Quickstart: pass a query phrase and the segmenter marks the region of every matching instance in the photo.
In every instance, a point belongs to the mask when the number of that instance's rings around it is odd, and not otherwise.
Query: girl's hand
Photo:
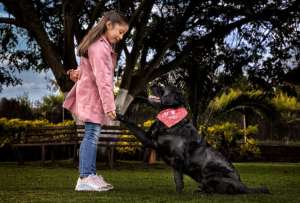
[[[72,81],[75,82],[77,82],[80,78],[80,70],[76,69],[77,70],[71,69],[67,71],[67,73]]]
[[[116,118],[116,112],[114,111],[110,111],[112,112],[108,112],[106,115],[112,120],[115,120]]]

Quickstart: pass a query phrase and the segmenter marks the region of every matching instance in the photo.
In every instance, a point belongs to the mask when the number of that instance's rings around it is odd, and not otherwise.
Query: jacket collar
[[[108,47],[110,49],[111,53],[115,54],[115,52],[112,46],[112,45],[107,39],[103,34],[100,38],[100,41],[106,42],[105,43]]]

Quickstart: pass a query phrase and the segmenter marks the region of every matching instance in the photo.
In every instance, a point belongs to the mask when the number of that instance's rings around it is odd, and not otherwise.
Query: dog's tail
[[[261,186],[263,187],[255,188],[248,188],[246,189],[246,193],[258,193],[271,194],[270,190],[265,186]]]

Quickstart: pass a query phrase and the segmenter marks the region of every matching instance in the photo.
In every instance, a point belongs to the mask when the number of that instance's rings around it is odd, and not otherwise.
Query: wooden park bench
[[[23,131],[16,133],[11,145],[13,148],[16,155],[17,159],[20,164],[24,163],[22,156],[20,152],[20,148],[25,147],[32,147],[34,146],[41,147],[41,161],[43,165],[46,158],[46,150],[51,149],[51,158],[53,162],[55,158],[54,155],[54,151],[56,146],[65,146],[70,145],[72,150],[68,152],[71,156],[74,162],[77,159],[79,147],[84,135],[84,126],[73,126],[58,126],[44,127],[28,128]],[[137,147],[141,146],[140,141],[139,143],[135,137],[121,137],[121,135],[133,135],[130,131],[120,126],[103,126],[101,131],[101,135],[98,141],[98,146],[107,147],[107,158],[109,166],[113,169],[114,159],[114,152],[116,147]]]

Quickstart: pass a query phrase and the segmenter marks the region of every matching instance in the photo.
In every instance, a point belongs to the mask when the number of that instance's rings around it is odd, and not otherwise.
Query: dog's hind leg
[[[205,190],[213,193],[226,194],[238,194],[257,193],[270,193],[268,189],[263,187],[261,188],[249,188],[241,182],[238,180],[233,179],[229,178],[219,177],[213,177],[215,178],[210,178],[210,180],[205,183],[205,187],[204,188]]]
[[[270,192],[267,187],[253,188],[249,188],[243,183],[239,180],[230,178],[221,178],[218,187],[216,187],[216,190],[220,193],[224,192],[228,194],[237,194],[254,193],[263,193],[270,194]]]
[[[173,168],[174,178],[174,179],[176,187],[176,192],[180,193],[182,192],[184,187],[183,174],[181,171],[174,169]]]

